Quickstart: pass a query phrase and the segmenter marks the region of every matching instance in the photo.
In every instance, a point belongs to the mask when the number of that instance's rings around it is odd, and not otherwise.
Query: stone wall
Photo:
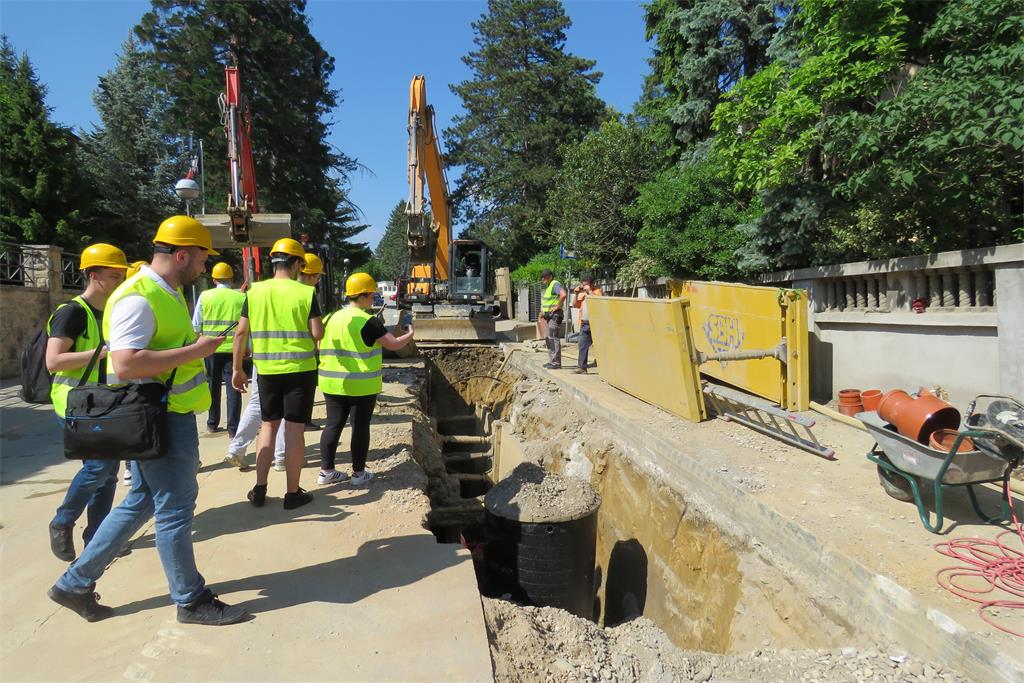
[[[23,348],[35,333],[43,327],[56,306],[70,299],[77,291],[64,289],[62,283],[62,251],[59,247],[47,246],[22,246],[6,245],[4,256],[10,258],[9,263],[20,263],[20,270],[13,274],[21,284],[0,284],[0,344],[3,350],[0,356],[0,378],[17,377],[20,372],[20,358]],[[15,250],[20,251],[22,256],[17,257]]]

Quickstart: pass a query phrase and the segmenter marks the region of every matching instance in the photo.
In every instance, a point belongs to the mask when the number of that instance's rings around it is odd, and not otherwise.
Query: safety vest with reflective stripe
[[[543,312],[550,312],[559,306],[559,296],[555,292],[556,285],[561,286],[556,280],[552,279],[545,290],[542,295],[541,305]]]
[[[254,284],[248,295],[248,316],[252,338],[253,360],[259,373],[265,375],[312,371],[317,369],[314,341],[309,330],[309,316],[315,290],[311,287],[290,279],[273,278]]]
[[[225,287],[216,287],[201,294],[198,302],[202,316],[202,334],[209,336],[217,336],[230,325],[238,321],[246,297],[244,293]],[[217,348],[216,353],[231,353],[235,330],[231,330],[226,336],[224,342]]]
[[[104,337],[110,339],[110,314],[118,301],[129,296],[143,296],[154,313],[155,331],[146,348],[150,350],[164,350],[180,348],[195,341],[196,337],[188,311],[180,291],[179,298],[172,295],[147,275],[145,271],[141,271],[127,280],[114,291],[107,303],[103,320]],[[202,359],[195,359],[177,367],[167,406],[170,412],[179,413],[202,412],[208,410],[212,403]],[[164,383],[169,380],[172,370],[157,375],[154,379]]]
[[[319,386],[325,394],[353,396],[365,396],[380,393],[382,389],[382,348],[378,340],[372,347],[365,344],[361,335],[362,328],[372,316],[358,307],[350,306],[333,313],[325,327],[325,336],[320,345]]]
[[[83,366],[75,369],[58,371],[53,375],[50,395],[52,404],[57,415],[63,418],[66,413],[67,396],[72,388],[78,386],[87,366]],[[75,304],[70,302],[60,305],[57,310],[67,305],[79,305],[85,310],[87,319],[87,327],[85,333],[74,340],[72,352],[94,351],[102,340],[99,326],[90,307],[81,296],[77,296],[72,299]],[[85,384],[97,384],[99,380],[99,361],[96,362]],[[49,336],[53,315],[47,320],[46,331]]]

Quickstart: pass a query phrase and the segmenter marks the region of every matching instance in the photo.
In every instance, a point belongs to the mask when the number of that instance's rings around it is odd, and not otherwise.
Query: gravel
[[[588,481],[575,477],[566,477],[550,472],[535,464],[526,462],[519,465],[505,478],[493,487],[485,496],[485,506],[488,511],[497,516],[526,523],[540,523],[563,522],[585,518],[600,506],[600,498]]]
[[[496,683],[615,683],[620,682],[667,683],[677,681],[722,681],[763,682],[818,681],[822,683],[845,683],[849,681],[908,683],[940,681],[950,683],[967,681],[958,674],[904,655],[845,647],[833,650],[776,650],[765,647],[748,653],[724,655],[678,649],[652,621],[642,617],[611,628],[604,628],[559,609],[526,607],[502,600],[483,598]]]

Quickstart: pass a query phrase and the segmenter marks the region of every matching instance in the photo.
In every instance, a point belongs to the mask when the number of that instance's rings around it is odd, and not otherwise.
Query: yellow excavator
[[[442,156],[435,128],[433,107],[427,104],[425,78],[417,74],[412,80],[410,88],[408,163],[409,194],[407,204],[409,260],[407,272],[399,281],[399,307],[411,310],[418,342],[486,341],[495,339],[496,308],[494,304],[491,253],[487,245],[480,240],[453,240],[450,199]],[[430,215],[424,212],[424,189],[430,201]]]

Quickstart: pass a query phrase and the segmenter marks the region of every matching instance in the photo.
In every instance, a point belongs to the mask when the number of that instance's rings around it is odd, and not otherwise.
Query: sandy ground
[[[971,508],[965,491],[959,490],[946,493],[946,525],[941,535],[932,534],[922,526],[914,505],[890,498],[879,486],[875,465],[864,457],[874,443],[867,433],[814,413],[809,413],[817,422],[814,431],[821,442],[836,449],[837,461],[828,461],[765,436],[736,423],[716,419],[693,425],[646,404],[605,383],[592,366],[589,376],[571,374],[576,364],[576,345],[565,344],[563,354],[563,370],[554,372],[558,377],[588,393],[594,400],[643,422],[646,427],[687,445],[687,451],[714,465],[718,473],[759,500],[874,571],[888,577],[920,599],[955,618],[962,626],[1008,652],[1020,652],[1021,640],[992,628],[978,616],[976,605],[944,591],[934,582],[937,570],[958,563],[938,553],[933,546],[940,541],[971,537],[992,539],[1005,528],[982,523]],[[997,511],[1001,495],[993,485],[978,491],[982,507],[992,512]],[[549,372],[538,368],[547,358],[542,350],[531,350],[528,345],[517,345],[540,373]],[[1000,616],[1014,629],[1024,628],[1024,617],[1004,610]],[[1024,498],[1014,494],[1015,511],[1024,520]]]
[[[178,625],[155,548],[151,522],[133,539],[131,554],[115,560],[97,586],[103,603],[116,607],[115,617],[92,625],[51,602],[44,594],[65,566],[49,552],[46,527],[78,467],[62,458],[59,433],[50,408],[20,404],[11,388],[0,390],[2,417],[0,472],[0,567],[3,577],[0,614],[4,637],[0,646],[0,680],[126,680],[143,681],[218,680],[327,680],[466,681],[491,680],[492,672],[482,611],[469,553],[455,545],[441,545],[420,525],[429,505],[425,495],[426,477],[411,458],[413,414],[419,411],[416,395],[422,371],[389,370],[373,424],[369,468],[378,475],[368,488],[316,487],[319,432],[306,432],[307,462],[302,484],[317,496],[312,504],[292,512],[281,509],[284,473],[271,472],[267,506],[256,510],[244,499],[255,475],[221,464],[228,437],[223,433],[201,437],[202,468],[194,535],[197,563],[212,589],[228,602],[245,605],[256,617],[247,623],[223,628]],[[348,465],[346,429],[339,452],[341,469]],[[313,415],[322,422],[325,413],[320,400]],[[81,522],[76,530],[76,546],[81,549]]]

